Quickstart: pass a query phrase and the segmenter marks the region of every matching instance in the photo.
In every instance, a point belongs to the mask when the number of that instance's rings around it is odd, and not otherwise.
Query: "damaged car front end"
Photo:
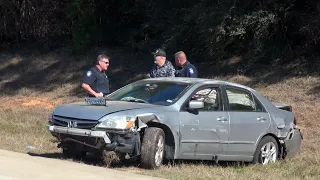
[[[57,115],[52,115],[49,122],[48,128],[52,135],[55,136],[60,143],[59,146],[63,149],[63,153],[68,156],[76,155],[80,154],[85,155],[86,152],[95,152],[99,153],[108,152],[114,152],[121,158],[128,159],[139,156],[141,151],[141,138],[140,133],[143,133],[143,129],[148,126],[142,121],[149,122],[157,120],[157,117],[151,113],[146,114],[128,115],[124,113],[116,113],[112,114],[108,114],[96,121],[64,117]]]
[[[48,129],[58,142],[58,146],[62,151],[65,156],[82,157],[88,152],[94,153],[103,157],[107,153],[115,153],[120,160],[125,160],[140,157],[143,146],[143,141],[148,141],[144,135],[148,126],[154,122],[161,124],[160,119],[155,113],[161,114],[166,111],[174,111],[171,106],[184,91],[189,84],[185,83],[171,83],[161,82],[159,83],[152,83],[134,84],[117,91],[106,98],[87,98],[82,102],[67,104],[56,107],[49,119]],[[149,164],[145,159],[145,167],[155,167],[155,162]],[[135,97],[141,97],[141,99],[132,97],[132,91],[135,91]],[[112,162],[107,159],[105,162],[107,166]],[[161,158],[163,156],[165,147],[162,148]],[[158,128],[159,134],[164,130]],[[149,126],[148,131],[153,130]],[[150,149],[154,147],[146,147]]]

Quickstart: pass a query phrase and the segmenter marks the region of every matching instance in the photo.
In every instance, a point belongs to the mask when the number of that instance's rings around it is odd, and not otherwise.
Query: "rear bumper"
[[[286,154],[285,156],[286,158],[290,158],[292,157],[300,151],[302,139],[303,139],[303,135],[300,129],[294,129],[288,136],[284,141],[285,150]]]

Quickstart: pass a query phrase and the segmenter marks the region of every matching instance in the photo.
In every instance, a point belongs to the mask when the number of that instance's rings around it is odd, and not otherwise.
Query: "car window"
[[[191,98],[191,100],[196,100],[204,102],[204,107],[201,109],[198,110],[203,111],[219,111],[221,107],[219,94],[217,90],[217,88],[205,88],[197,91]]]
[[[253,97],[252,97],[251,93],[246,92],[246,91],[235,89],[228,89],[227,87],[226,91],[229,103],[229,110],[232,111],[256,111],[256,109]]]

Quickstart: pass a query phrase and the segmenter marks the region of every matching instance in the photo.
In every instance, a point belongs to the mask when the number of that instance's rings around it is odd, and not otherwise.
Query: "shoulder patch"
[[[92,73],[91,71],[87,71],[86,75],[89,77],[93,74]]]
[[[194,70],[191,68],[189,68],[189,73],[192,74],[194,73]]]

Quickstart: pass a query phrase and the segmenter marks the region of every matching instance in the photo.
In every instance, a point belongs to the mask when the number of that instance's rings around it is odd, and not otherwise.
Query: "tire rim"
[[[265,144],[261,149],[261,160],[263,165],[265,165],[271,162],[272,162],[272,163],[276,161],[277,157],[277,150],[276,146],[273,142],[269,142]]]
[[[163,158],[163,157],[164,141],[162,136],[160,136],[160,137],[157,144],[155,156],[155,162],[156,166],[160,166]]]

